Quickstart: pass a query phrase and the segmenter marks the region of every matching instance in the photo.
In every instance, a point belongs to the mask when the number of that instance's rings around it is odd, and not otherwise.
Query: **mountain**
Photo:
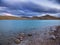
[[[47,20],[60,20],[60,17],[57,17],[49,15],[44,15],[46,16],[39,16],[41,17],[35,16],[33,16],[32,19],[36,19]]]
[[[0,20],[60,20],[60,18],[58,17],[53,16],[49,15],[44,15],[46,16],[39,16],[41,17],[35,16],[30,17],[26,16],[28,17],[24,16],[20,17],[10,16],[0,16]]]
[[[27,19],[25,18],[17,17],[13,16],[0,16],[0,20],[18,20]]]
[[[50,16],[51,15],[47,15],[39,17],[41,19],[46,19],[49,20],[47,19],[51,20],[49,19],[55,20],[56,19],[60,19],[60,17]]]

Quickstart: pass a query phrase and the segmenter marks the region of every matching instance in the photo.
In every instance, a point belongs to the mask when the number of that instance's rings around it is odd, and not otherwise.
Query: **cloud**
[[[3,10],[7,9],[5,8],[7,7],[0,7],[0,11]]]
[[[4,3],[15,4],[13,3],[17,3],[26,2],[30,0],[11,0],[13,1],[9,0],[3,0]]]
[[[60,4],[60,0],[55,0],[55,3]]]
[[[0,0],[0,13],[9,13],[15,15],[26,15],[24,16],[31,15],[39,15],[43,13],[60,13],[60,5],[55,2],[57,1],[53,0],[11,0],[13,1],[9,0]]]
[[[40,0],[38,1],[36,0],[33,2],[39,5],[45,6],[46,7],[53,8],[60,9],[60,5],[57,4],[52,2],[53,1],[45,0]]]
[[[11,0],[13,1],[9,0],[1,0],[6,4],[13,5],[17,5],[23,3],[32,2],[38,5],[41,5],[47,7],[53,8],[60,9],[60,5],[53,3],[53,1],[59,3],[60,3],[59,0],[55,0],[51,1],[47,0]]]
[[[16,16],[9,13],[0,13],[1,16]]]

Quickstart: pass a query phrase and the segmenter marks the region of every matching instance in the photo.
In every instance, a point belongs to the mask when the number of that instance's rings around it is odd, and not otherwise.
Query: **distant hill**
[[[33,16],[32,19],[36,19],[47,20],[60,20],[60,18],[58,17],[47,15],[43,16],[39,16],[41,17]]]
[[[52,19],[52,20],[56,19],[60,19],[59,17],[52,16],[48,15],[44,15],[46,16],[42,16],[38,18],[43,19]]]
[[[21,20],[26,18],[24,18],[12,16],[0,16],[0,20]]]
[[[60,18],[58,17],[47,15],[43,16],[38,17],[38,16],[26,17],[22,16],[24,17],[20,17],[10,16],[0,16],[0,20],[60,20]]]

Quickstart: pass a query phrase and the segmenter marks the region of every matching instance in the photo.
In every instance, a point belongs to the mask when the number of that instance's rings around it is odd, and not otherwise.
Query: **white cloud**
[[[54,3],[48,0],[33,0],[33,2],[39,5],[45,6],[46,7],[53,8],[60,9],[60,5]]]
[[[12,13],[0,13],[0,16],[12,16],[19,17],[19,16],[11,14]]]

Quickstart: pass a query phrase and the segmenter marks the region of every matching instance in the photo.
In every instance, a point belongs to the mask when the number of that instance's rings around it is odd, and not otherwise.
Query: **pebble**
[[[13,41],[17,44],[21,43],[22,42],[18,39],[16,39]]]
[[[28,36],[32,36],[32,34],[28,34]]]

